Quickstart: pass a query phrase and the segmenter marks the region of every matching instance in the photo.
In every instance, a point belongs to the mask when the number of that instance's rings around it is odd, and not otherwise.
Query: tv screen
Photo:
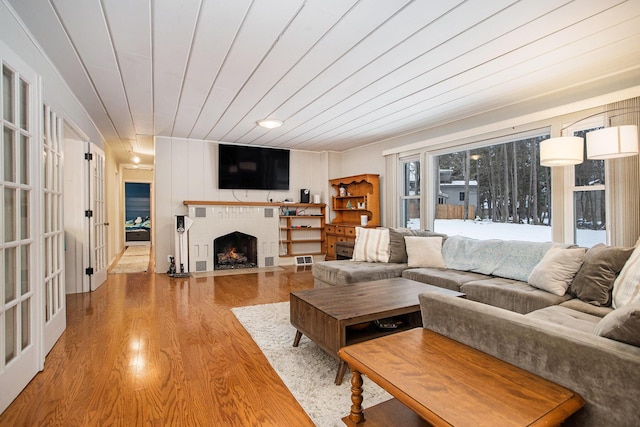
[[[289,150],[235,145],[219,144],[218,153],[218,184],[220,189],[280,190],[289,190],[289,174],[290,154]]]

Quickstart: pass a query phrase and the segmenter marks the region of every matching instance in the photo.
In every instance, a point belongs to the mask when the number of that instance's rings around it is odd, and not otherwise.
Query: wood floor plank
[[[282,271],[202,278],[172,279],[165,274],[143,273],[108,275],[107,282],[91,294],[67,295],[67,329],[46,358],[45,367],[0,417],[0,426],[61,426],[136,425],[157,426],[174,425],[277,426],[286,425],[309,426],[313,424],[267,361],[262,353],[231,311],[232,307],[288,301],[290,292],[314,287],[310,271],[296,271],[296,267],[284,267]]]

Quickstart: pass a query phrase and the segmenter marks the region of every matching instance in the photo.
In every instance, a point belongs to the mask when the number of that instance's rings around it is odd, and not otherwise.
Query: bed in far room
[[[127,219],[125,223],[125,242],[143,242],[150,241],[150,237],[151,221],[149,217],[139,217],[131,219]]]

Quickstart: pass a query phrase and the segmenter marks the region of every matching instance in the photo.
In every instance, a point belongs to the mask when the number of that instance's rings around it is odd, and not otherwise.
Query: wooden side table
[[[363,374],[394,396],[391,400],[367,409],[366,414],[366,427],[389,425],[418,426],[426,425],[443,426],[549,426],[558,425],[584,405],[584,400],[575,392],[453,340],[423,328],[418,328],[345,347],[339,351],[339,355],[349,366],[352,372],[352,405],[350,414],[342,420],[349,426],[365,425],[365,414],[363,410]]]

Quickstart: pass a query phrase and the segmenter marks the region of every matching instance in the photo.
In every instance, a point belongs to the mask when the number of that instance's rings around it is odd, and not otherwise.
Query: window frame
[[[424,228],[424,212],[422,195],[424,192],[423,184],[425,175],[424,176],[423,159],[420,153],[408,156],[399,158],[398,163],[398,182],[399,184],[397,189],[399,202],[397,211],[399,224],[396,225],[403,228],[407,227],[408,218],[405,207],[405,203],[410,200],[417,200],[419,207],[419,215],[418,219],[420,224],[419,229]],[[406,173],[406,165],[410,163],[417,163],[418,167],[417,180],[418,178],[417,194],[411,195],[407,195],[406,187],[406,183],[409,182]]]
[[[609,181],[609,162],[604,161],[605,172],[605,183],[603,184],[588,186],[580,186],[576,185],[576,165],[563,166],[564,182],[568,184],[564,186],[563,198],[564,204],[563,227],[564,232],[563,239],[564,243],[576,244],[576,235],[577,231],[575,213],[575,196],[577,192],[592,191],[604,191],[605,207],[605,237],[605,244],[609,244],[610,240],[610,229],[609,222],[611,211],[608,192]],[[577,132],[606,126],[606,118],[604,113],[567,126],[563,126],[561,136],[573,136]],[[587,153],[584,152],[585,160],[587,160]]]

